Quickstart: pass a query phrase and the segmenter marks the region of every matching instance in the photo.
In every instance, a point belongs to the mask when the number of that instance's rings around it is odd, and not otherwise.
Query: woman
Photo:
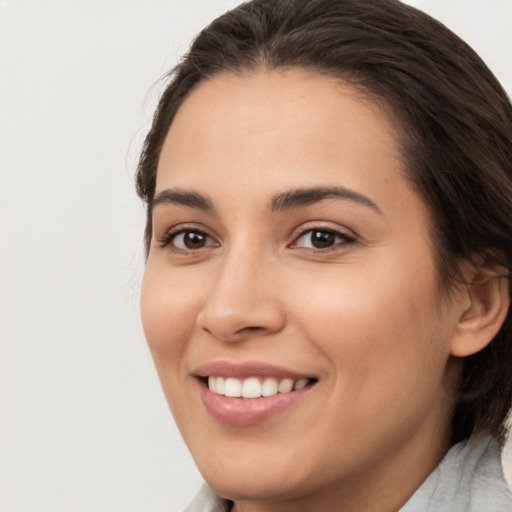
[[[148,256],[142,291],[142,315],[146,335],[166,397],[183,436],[208,485],[187,510],[278,511],[503,511],[512,509],[512,496],[504,481],[499,459],[499,446],[505,435],[504,423],[512,398],[512,347],[509,320],[509,274],[512,258],[512,107],[500,85],[475,53],[443,26],[422,13],[395,0],[254,0],[224,14],[199,34],[186,57],[171,74],[142,153],[137,176],[138,192],[147,204],[146,248]]]

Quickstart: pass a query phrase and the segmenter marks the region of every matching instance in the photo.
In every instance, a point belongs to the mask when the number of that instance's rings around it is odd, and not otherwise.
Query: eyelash
[[[351,245],[357,242],[355,238],[335,229],[318,227],[314,228],[308,228],[300,232],[289,247],[301,249],[297,242],[306,235],[320,234],[340,240],[326,247],[301,247],[304,249],[317,252],[326,252],[335,250],[341,246]],[[192,228],[184,228],[166,233],[159,241],[160,247],[164,248],[172,245],[179,236],[189,234],[198,235],[207,239],[212,240],[214,239],[203,230],[190,227]],[[206,244],[198,248],[180,248],[173,246],[170,248],[174,251],[184,253],[195,252],[206,247],[218,246],[217,241],[212,244]]]
[[[198,235],[207,239],[213,240],[205,231],[197,228],[183,228],[173,231],[168,232],[161,238],[159,240],[160,247],[164,248],[170,246],[180,235],[193,234]],[[171,249],[178,252],[193,252],[199,249],[187,248],[178,248],[173,246]],[[204,247],[198,248],[200,249]],[[208,247],[208,245],[205,246]]]
[[[301,248],[313,251],[317,251],[326,252],[337,249],[341,246],[353,245],[357,240],[353,237],[335,229],[318,227],[304,229],[295,239],[295,240],[290,247],[295,248]],[[327,247],[320,248],[318,247],[301,247],[296,243],[307,234],[311,236],[316,233],[329,236],[333,236],[340,240]]]

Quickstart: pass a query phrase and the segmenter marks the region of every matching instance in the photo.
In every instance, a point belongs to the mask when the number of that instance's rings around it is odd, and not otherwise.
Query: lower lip
[[[256,425],[264,422],[283,412],[299,402],[312,387],[310,385],[300,390],[284,393],[279,393],[273,396],[247,399],[241,398],[232,398],[212,392],[201,382],[199,382],[201,399],[206,408],[211,415],[218,420],[224,423],[235,426],[247,426]]]

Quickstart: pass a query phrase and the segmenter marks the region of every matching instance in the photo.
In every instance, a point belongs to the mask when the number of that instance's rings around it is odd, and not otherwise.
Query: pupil
[[[334,233],[329,232],[325,231],[315,231],[312,236],[312,243],[315,248],[322,248],[331,247],[335,242],[335,237]]]
[[[191,249],[200,248],[204,246],[205,240],[205,236],[199,233],[195,232],[190,232],[185,235],[184,239],[184,243],[187,248]]]

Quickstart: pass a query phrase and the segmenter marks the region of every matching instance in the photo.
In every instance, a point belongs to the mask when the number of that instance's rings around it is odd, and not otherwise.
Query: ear
[[[451,345],[451,355],[458,357],[465,357],[476,353],[485,348],[493,339],[499,331],[507,315],[510,301],[508,278],[502,276],[507,274],[502,267],[484,265],[475,268],[472,264],[470,269],[466,274],[469,283],[464,288],[463,310],[456,328],[456,332]]]

